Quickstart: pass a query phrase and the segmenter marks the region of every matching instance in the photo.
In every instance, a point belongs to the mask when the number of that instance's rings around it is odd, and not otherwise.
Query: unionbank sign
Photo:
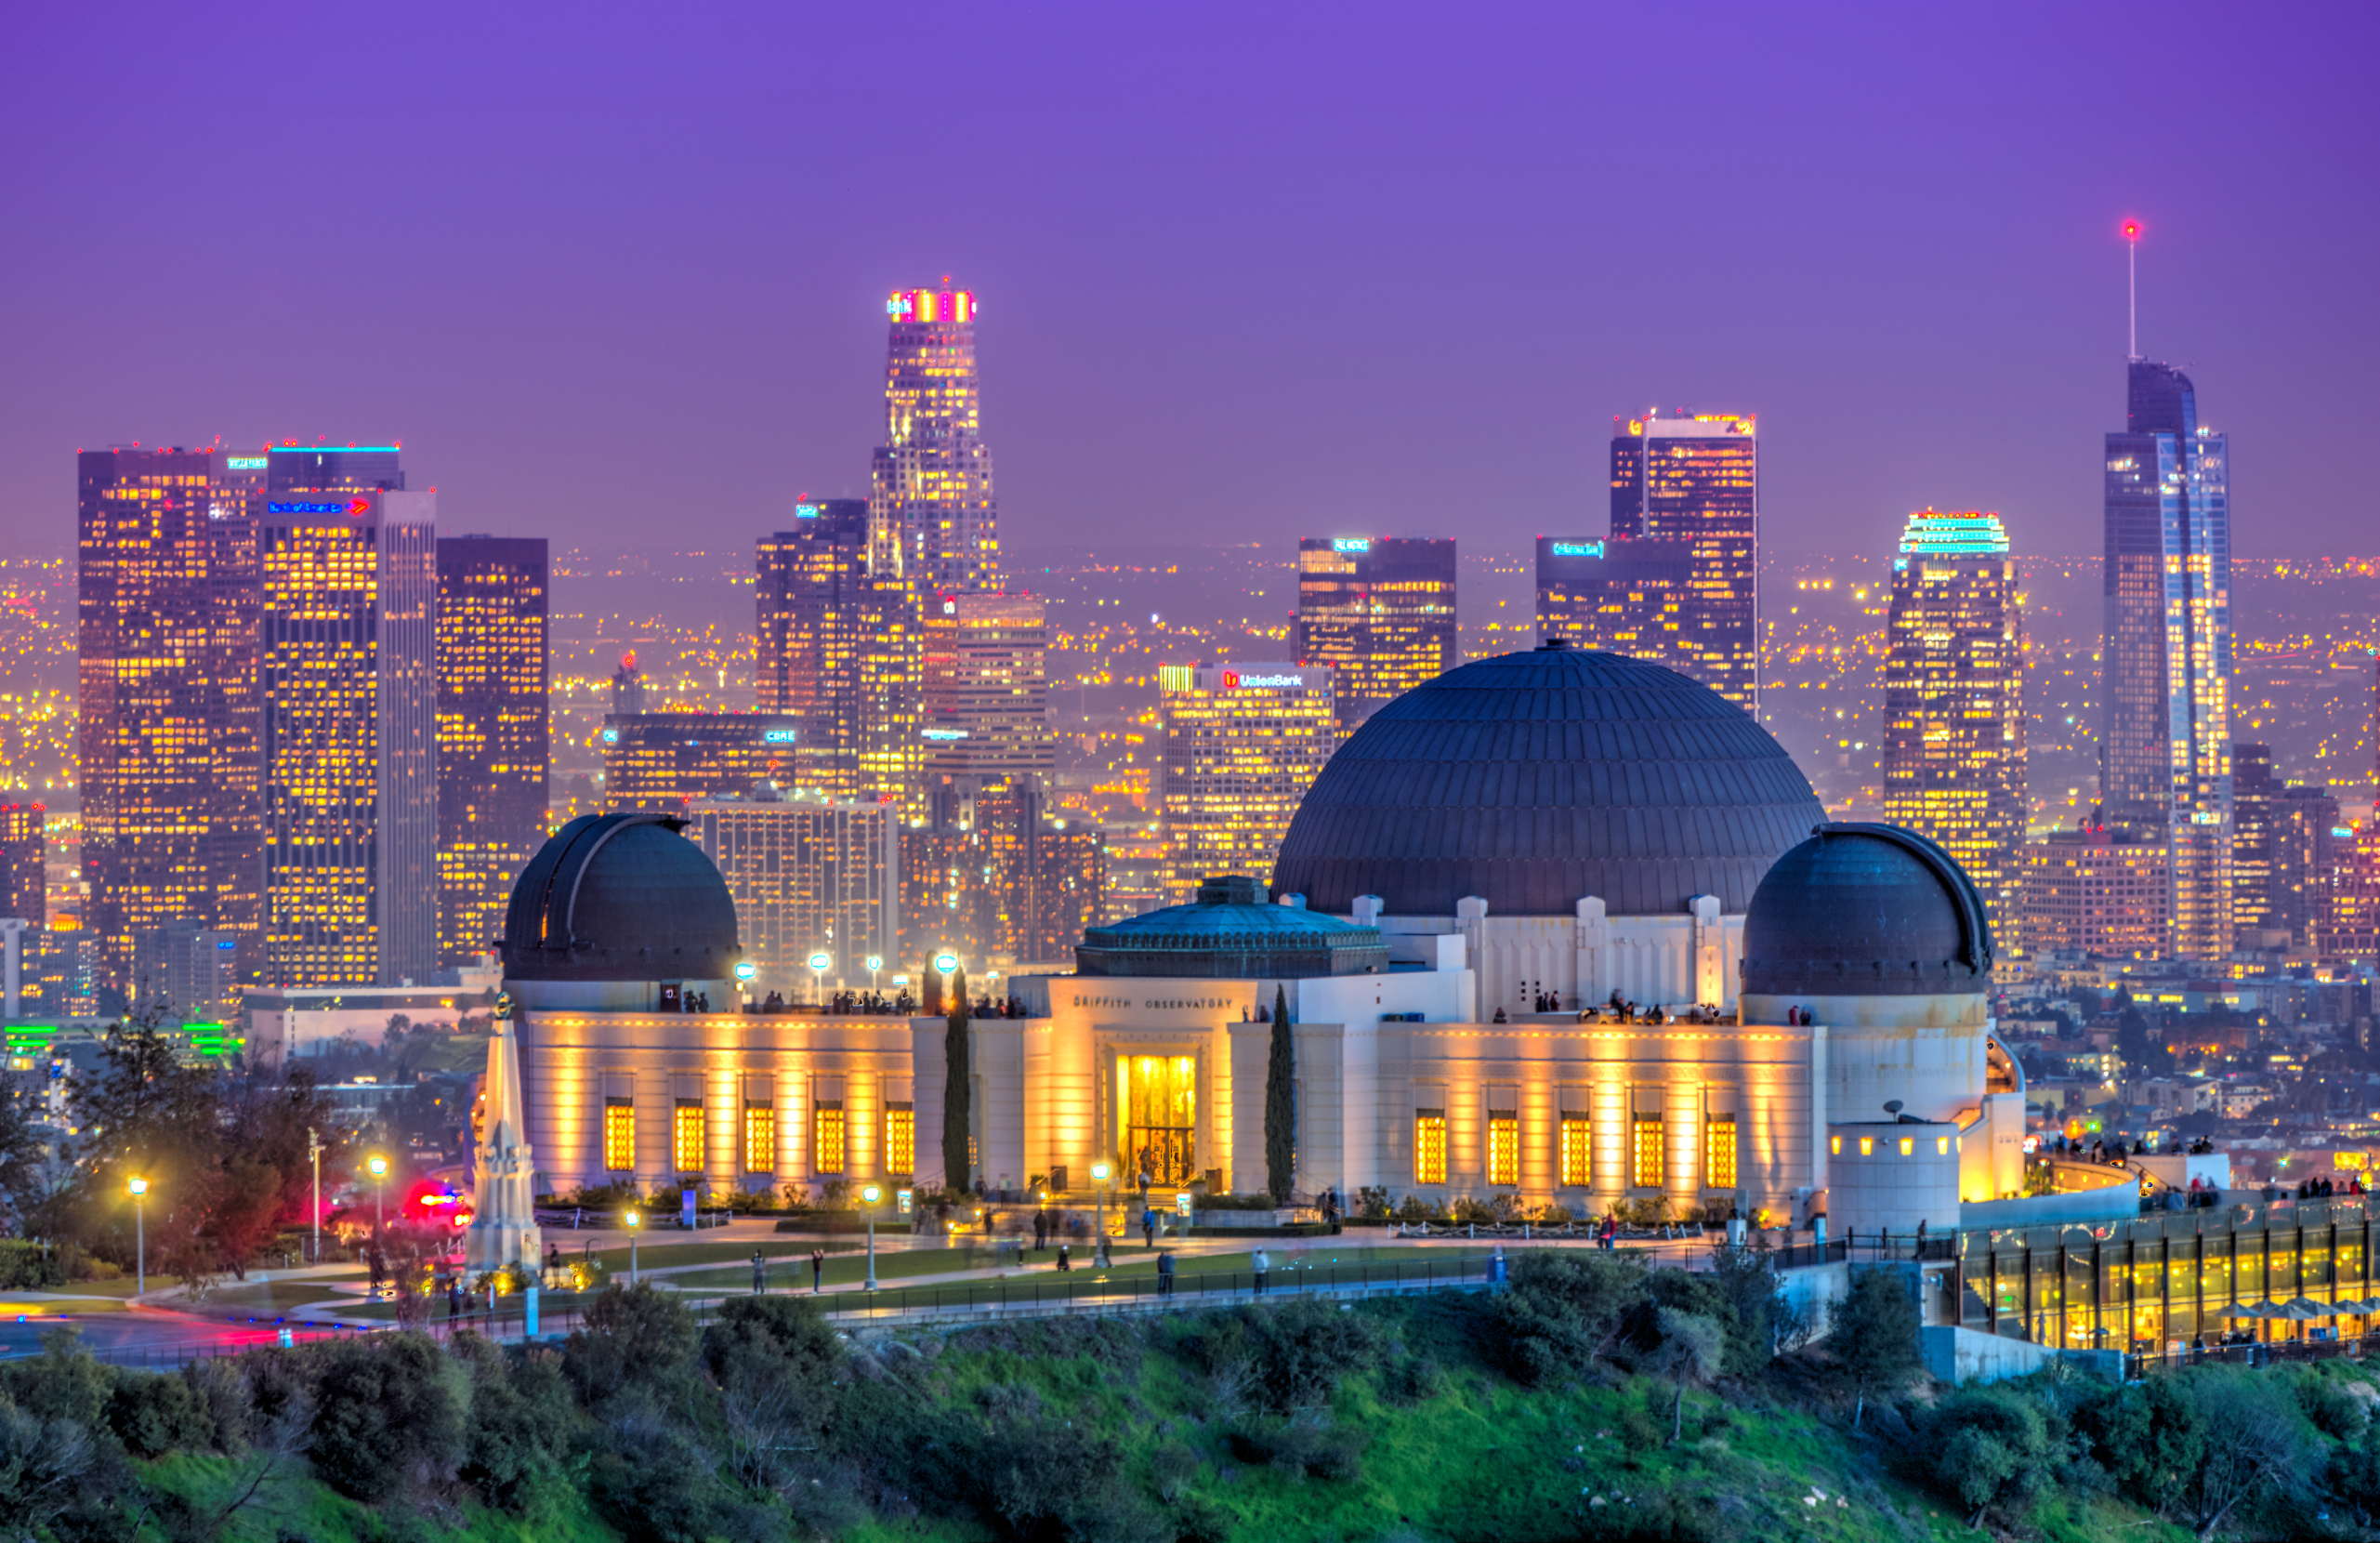
[[[1223,674],[1222,682],[1225,689],[1271,689],[1302,688],[1305,684],[1301,674],[1243,675],[1236,671],[1227,670]]]

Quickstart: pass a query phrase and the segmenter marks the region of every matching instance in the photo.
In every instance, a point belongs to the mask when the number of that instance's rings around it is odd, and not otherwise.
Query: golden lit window
[[[1426,1184],[1443,1184],[1446,1180],[1446,1119],[1442,1109],[1416,1109],[1414,1125],[1414,1182]]]
[[[910,1177],[915,1170],[915,1129],[914,1107],[907,1101],[895,1101],[888,1104],[886,1119],[885,1144],[887,1174]]]
[[[701,1172],[704,1168],[703,1110],[700,1101],[679,1100],[673,1111],[672,1134],[672,1155],[674,1171],[680,1173]]]
[[[1870,1156],[1874,1154],[1874,1139],[1868,1137],[1859,1138],[1860,1156]]]
[[[820,1174],[839,1175],[846,1171],[846,1129],[845,1112],[840,1100],[820,1101],[814,1113],[814,1171]]]
[[[1904,1137],[1899,1140],[1900,1155],[1906,1156],[1913,1155],[1914,1148],[1914,1138]]]
[[[1945,1136],[1937,1138],[1937,1150],[1939,1154],[1949,1154],[1951,1150],[1951,1138]]]
[[[769,1104],[747,1102],[744,1112],[743,1137],[743,1167],[747,1173],[773,1173],[776,1167],[776,1127],[774,1107]]]
[[[602,1144],[606,1170],[622,1171],[632,1170],[635,1167],[635,1128],[634,1109],[628,1100],[607,1100],[603,1114]]]
[[[1829,1150],[1831,1154],[1837,1155],[1841,1154],[1842,1149],[1842,1139],[1838,1136],[1829,1137]]]
[[[1488,1182],[1492,1185],[1517,1186],[1519,1182],[1519,1128],[1516,1111],[1490,1110],[1489,1114],[1488,1141]]]
[[[1582,1115],[1565,1114],[1560,1122],[1558,1155],[1561,1185],[1584,1187],[1592,1184],[1592,1127],[1589,1119]]]
[[[1664,1181],[1663,1119],[1658,1115],[1639,1115],[1635,1119],[1632,1184],[1638,1188],[1660,1188]]]
[[[1733,1114],[1711,1116],[1706,1121],[1704,1162],[1704,1187],[1716,1190],[1734,1189],[1737,1185],[1737,1145],[1736,1124]]]

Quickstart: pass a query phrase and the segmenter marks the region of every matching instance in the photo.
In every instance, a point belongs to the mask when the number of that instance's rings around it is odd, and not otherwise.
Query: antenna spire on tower
[[[2128,291],[2128,358],[2136,360],[2140,357],[2137,346],[2137,253],[2140,229],[2137,220],[2126,220],[2123,232],[2127,242]]]

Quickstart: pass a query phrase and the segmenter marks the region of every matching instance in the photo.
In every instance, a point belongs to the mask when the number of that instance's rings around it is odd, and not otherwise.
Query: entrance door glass
[[[1196,1175],[1196,1061],[1194,1056],[1129,1056],[1124,1062],[1124,1163],[1128,1172],[1147,1174],[1154,1184],[1184,1186]]]

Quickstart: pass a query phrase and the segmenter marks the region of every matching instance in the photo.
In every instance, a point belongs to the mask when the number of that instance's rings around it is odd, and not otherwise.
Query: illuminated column
[[[466,1266],[475,1273],[520,1264],[533,1273],[540,1264],[540,1234],[533,1212],[533,1157],[528,1139],[516,1030],[511,1021],[498,1017],[492,1025],[486,1076],[481,1138],[476,1148],[474,1168],[475,1213],[465,1240]]]

